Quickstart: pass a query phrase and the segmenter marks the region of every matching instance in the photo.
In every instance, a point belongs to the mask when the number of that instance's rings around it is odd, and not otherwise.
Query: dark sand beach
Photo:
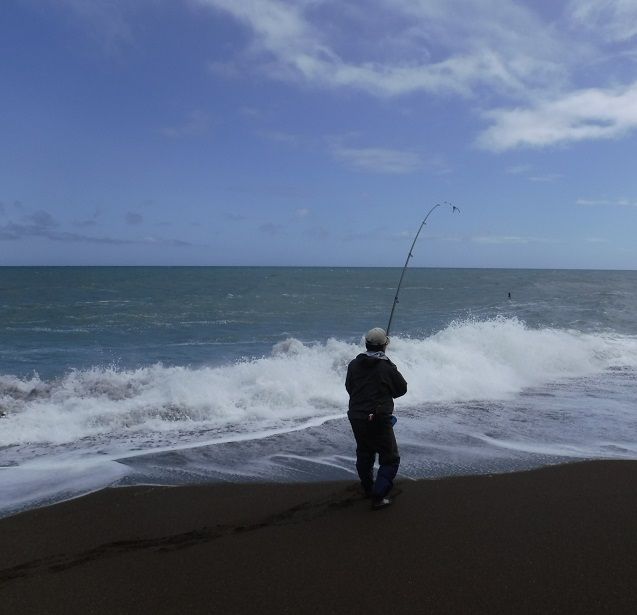
[[[73,500],[0,520],[0,612],[5,613],[549,613],[634,613],[637,605],[637,461],[591,461],[519,473],[399,482],[394,506],[373,513],[353,483],[278,484],[220,484],[178,487],[134,487],[104,490]]]

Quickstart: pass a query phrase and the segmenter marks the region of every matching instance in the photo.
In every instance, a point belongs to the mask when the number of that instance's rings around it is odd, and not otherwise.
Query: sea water
[[[144,483],[169,484],[209,481],[354,479],[354,445],[346,418],[347,398],[343,383],[348,362],[361,350],[364,331],[386,325],[401,270],[392,268],[154,268],[150,267],[82,268],[0,268],[0,515],[113,485]],[[409,382],[409,392],[396,403],[396,433],[402,455],[401,476],[407,478],[504,471],[587,458],[637,459],[637,271],[413,269],[408,270],[394,317],[388,353]]]

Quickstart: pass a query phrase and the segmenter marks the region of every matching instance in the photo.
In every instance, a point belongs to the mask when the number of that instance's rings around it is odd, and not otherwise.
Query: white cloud
[[[161,131],[162,135],[172,138],[182,138],[202,136],[209,131],[211,123],[210,117],[205,113],[198,110],[194,110],[181,122],[173,126],[164,127]]]
[[[554,82],[563,75],[563,56],[558,51],[563,43],[531,11],[515,3],[504,4],[495,0],[387,0],[363,3],[355,8],[339,3],[326,1],[246,0],[195,0],[198,4],[226,12],[250,28],[255,39],[249,50],[251,59],[271,76],[300,81],[321,87],[351,87],[379,96],[394,96],[419,91],[469,95],[482,85],[511,93],[522,94],[529,86]],[[365,44],[365,40],[377,41],[378,22],[382,24],[382,60],[378,56],[378,45]],[[359,36],[351,37],[354,30]]]
[[[620,86],[622,71],[611,61],[620,55],[629,62],[630,49],[604,46],[604,41],[625,42],[637,36],[637,2],[633,0],[573,0],[550,22],[531,3],[497,0],[361,0],[354,5],[327,0],[191,0],[209,8],[226,13],[246,26],[254,37],[242,58],[268,77],[324,88],[361,90],[377,97],[395,97],[417,92],[479,98],[483,107],[492,103],[494,94],[517,101],[516,106],[494,108],[482,114],[489,124],[476,141],[481,148],[497,152],[522,147],[544,147],[581,141],[623,137],[637,126],[637,83]],[[347,149],[336,151],[335,155],[362,168],[386,168],[388,172],[406,172],[419,166],[416,157],[397,157],[397,163],[382,164],[389,151]],[[588,85],[597,76],[600,86],[575,89],[573,85],[582,67],[599,63],[610,70],[587,74]],[[532,181],[548,181],[556,179],[537,176]]]
[[[558,173],[548,173],[544,174],[541,174],[529,176],[528,178],[530,181],[542,183],[553,182],[563,178],[563,175]]]
[[[520,164],[506,169],[506,173],[511,175],[520,176],[524,175],[527,180],[535,182],[552,182],[562,178],[564,176],[559,173],[542,173],[534,172],[532,165],[528,164]]]
[[[480,135],[477,142],[480,147],[494,151],[502,151],[526,146],[537,147],[569,143],[591,139],[608,139],[622,136],[637,128],[637,82],[628,87],[611,89],[589,89],[574,91],[556,99],[542,102],[533,107],[495,110],[484,114],[494,123]]]
[[[480,244],[499,245],[517,245],[535,243],[554,243],[554,240],[544,238],[534,237],[499,235],[481,235],[468,238],[472,242]]]
[[[223,78],[232,79],[239,77],[241,75],[241,71],[235,62],[231,62],[212,61],[208,63],[208,69],[211,73]]]
[[[521,165],[516,165],[507,169],[506,172],[512,175],[520,175],[528,173],[532,171],[532,166],[528,164],[519,164]]]
[[[482,244],[526,244],[530,242],[528,238],[516,236],[492,236],[475,236],[470,238],[471,242]]]
[[[130,43],[133,39],[133,29],[131,25],[131,15],[142,6],[141,2],[133,3],[122,0],[48,0],[48,3],[57,8],[66,8],[80,23],[85,34],[99,42],[106,52],[115,52],[123,44]]]
[[[247,106],[243,106],[238,109],[239,114],[245,117],[256,119],[260,119],[264,116],[264,112],[260,109],[255,107]]]
[[[623,198],[619,199],[612,200],[608,199],[585,199],[581,198],[576,201],[576,204],[584,206],[609,206],[632,207],[637,207],[637,200],[632,200]]]
[[[608,41],[623,42],[637,36],[637,2],[633,0],[571,0],[568,6],[568,13],[571,20],[574,24],[597,36],[601,36]]]
[[[257,134],[262,137],[268,140],[279,143],[293,146],[298,144],[303,139],[298,135],[282,131],[268,130],[260,130]]]
[[[637,0],[572,0],[552,11],[550,21],[531,0],[358,0],[355,4],[330,0],[182,0],[187,3],[229,16],[244,26],[251,36],[245,47],[228,60],[210,62],[209,70],[218,76],[241,77],[248,69],[267,77],[319,88],[358,90],[383,99],[421,92],[436,95],[471,97],[483,108],[493,109],[482,114],[490,125],[478,138],[479,147],[497,152],[524,146],[543,147],[586,140],[622,137],[637,125],[635,117],[637,83],[622,86],[628,65],[633,76],[636,51],[629,43],[637,37]],[[59,0],[81,18],[89,31],[98,26],[108,40],[132,38],[132,17],[143,6],[153,6],[153,0],[128,3],[124,0]],[[194,117],[189,124],[163,129],[167,136],[185,136],[206,130]],[[517,106],[509,106],[500,99],[498,108],[493,108],[494,95],[514,100]],[[584,67],[587,89],[574,89]]]
[[[406,174],[420,170],[424,167],[424,163],[420,155],[414,152],[382,148],[359,148],[336,146],[332,148],[333,156],[349,165],[362,170],[382,173],[397,174]]]
[[[634,72],[635,50],[629,43],[637,37],[637,0],[571,0],[553,13],[550,22],[531,1],[497,0],[358,0],[355,4],[330,0],[182,0],[231,17],[245,26],[251,35],[248,45],[231,59],[210,61],[209,70],[217,76],[239,78],[248,68],[265,76],[319,88],[359,90],[384,99],[419,92],[475,98],[484,107],[493,106],[493,94],[516,101],[516,106],[495,108],[482,114],[490,124],[477,140],[480,147],[497,152],[525,146],[542,147],[588,140],[622,137],[637,125],[634,113],[637,84],[619,87],[627,64]],[[144,7],[152,7],[155,0],[140,0],[134,4],[121,0],[59,0],[59,4],[81,19],[87,32],[99,33],[107,42],[133,38],[133,17]],[[161,131],[169,137],[200,135],[209,128],[203,115]],[[573,89],[580,68],[598,66],[586,74],[587,86],[601,80],[597,88]]]

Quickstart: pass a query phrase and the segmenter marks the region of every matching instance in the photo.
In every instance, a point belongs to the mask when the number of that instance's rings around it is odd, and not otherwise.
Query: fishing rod
[[[425,226],[428,219],[432,212],[443,205],[452,207],[452,213],[460,212],[459,208],[446,201],[445,202],[436,204],[429,210],[421,224],[412,243],[404,266],[402,270],[395,296],[386,330],[386,335],[388,338],[396,305],[399,303],[399,293],[406,270],[410,260],[413,256],[413,250],[422,228]]]

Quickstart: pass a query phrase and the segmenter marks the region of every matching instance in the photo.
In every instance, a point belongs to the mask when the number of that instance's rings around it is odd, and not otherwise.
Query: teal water
[[[386,326],[400,271],[393,268],[353,268],[77,267],[0,268],[0,373],[25,376],[35,371],[43,377],[59,376],[68,369],[115,365],[128,369],[161,362],[167,365],[217,365],[240,358],[267,355],[276,342],[292,337],[306,343],[323,342],[329,338],[356,342],[371,325]],[[637,335],[637,271],[582,271],[409,269],[407,273],[392,327],[394,334],[415,337],[428,336],[456,320],[492,318],[498,316],[519,318],[531,327],[573,328],[583,332],[610,331],[630,335]]]

